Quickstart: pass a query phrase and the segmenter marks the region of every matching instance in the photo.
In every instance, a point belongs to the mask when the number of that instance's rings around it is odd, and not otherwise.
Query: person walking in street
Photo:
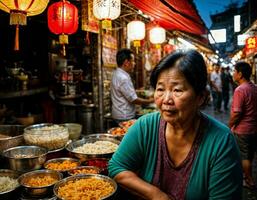
[[[223,106],[225,113],[228,109],[229,97],[230,86],[232,82],[232,78],[230,74],[229,73],[229,69],[228,67],[224,68],[222,66],[221,71],[221,75],[220,73],[222,84],[222,98]]]
[[[218,64],[215,66],[215,70],[211,73],[210,78],[212,91],[212,95],[213,101],[214,111],[219,113],[223,112],[221,111],[222,95],[222,83],[220,73],[220,66]]]
[[[233,75],[233,79],[239,86],[235,89],[232,102],[230,115],[229,126],[235,135],[240,149],[243,169],[244,173],[244,184],[246,187],[253,188],[255,185],[252,174],[252,163],[257,146],[257,86],[253,84],[250,80],[252,70],[250,65],[245,62],[239,62],[235,64],[235,69]]]
[[[137,97],[137,95],[130,76],[129,73],[133,71],[135,64],[135,60],[133,52],[129,49],[124,48],[117,52],[116,59],[118,67],[114,71],[112,76],[111,87],[112,114],[112,117],[117,124],[120,122],[136,118],[136,112],[135,103],[140,105],[145,104],[149,104],[154,102],[153,98],[146,99]]]
[[[208,97],[208,93],[206,88],[207,80],[207,68],[204,60],[201,54],[195,50],[191,50],[183,52],[178,50],[170,54],[161,60],[159,64],[153,69],[150,78],[151,85],[154,89],[154,98],[158,111],[144,115],[138,119],[128,130],[122,141],[109,162],[108,166],[109,176],[113,178],[121,187],[126,189],[131,194],[136,195],[136,197],[129,198],[128,194],[124,197],[118,199],[124,199],[128,200],[141,198],[150,200],[199,200],[204,199],[221,200],[241,200],[242,190],[243,175],[239,150],[234,136],[228,127],[211,117],[201,112],[200,109],[207,103]]]

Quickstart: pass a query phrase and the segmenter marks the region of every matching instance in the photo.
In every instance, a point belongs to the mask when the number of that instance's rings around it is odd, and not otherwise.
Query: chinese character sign
[[[257,36],[253,36],[255,37],[250,37],[246,39],[245,48],[246,55],[249,55],[255,52],[257,52]]]

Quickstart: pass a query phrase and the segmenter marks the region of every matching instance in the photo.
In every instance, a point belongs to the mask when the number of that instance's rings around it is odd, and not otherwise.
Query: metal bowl
[[[53,170],[64,173],[64,175],[66,175],[65,172],[68,172],[68,170],[74,169],[78,167],[81,164],[79,160],[74,158],[64,157],[62,158],[57,158],[49,160],[48,161],[44,163],[44,168],[48,169]],[[55,168],[50,168],[47,166],[51,163],[60,163],[60,164],[64,162],[65,161],[70,161],[76,163],[76,166],[74,167],[69,168],[65,169]]]
[[[79,139],[80,136],[82,131],[82,125],[77,123],[65,123],[60,125],[64,125],[63,126],[68,128],[69,135],[69,139],[71,140],[75,140]]]
[[[8,177],[19,180],[18,179],[21,174],[20,172],[12,170],[6,169],[0,169],[0,177]],[[13,188],[7,190],[2,192],[0,192],[0,199],[11,199],[13,195],[19,187],[20,186],[18,182],[18,185]]]
[[[73,184],[77,181],[83,179],[88,179],[95,178],[93,179],[103,180],[109,183],[110,183],[113,188],[113,190],[110,194],[103,196],[100,198],[98,199],[104,200],[108,199],[112,199],[113,198],[117,190],[117,185],[115,181],[107,176],[96,174],[82,174],[84,175],[79,175],[71,176],[60,181],[55,184],[54,189],[54,194],[58,197],[56,198],[64,200],[64,198],[60,196],[58,192],[60,188],[67,184],[69,182],[71,182]],[[75,194],[77,189],[78,190],[80,190],[76,187],[74,191]],[[68,191],[71,193],[73,192]],[[78,198],[81,199],[81,197]],[[91,199],[93,199],[92,197]]]
[[[127,129],[125,129],[122,127],[112,127],[114,128],[110,128],[107,132],[109,134],[113,135],[116,139],[121,140],[122,140],[127,131]]]
[[[78,147],[80,147],[87,143],[93,143],[97,141],[108,141],[118,145],[120,144],[120,141],[110,134],[90,134],[92,135],[85,136],[83,139],[69,143],[66,147],[67,151],[68,151],[72,154],[78,158],[82,161],[93,158],[111,158],[114,152],[106,153],[93,154],[85,153],[80,153],[73,151]]]
[[[44,162],[45,162],[48,151],[46,148],[35,146],[20,146],[11,148],[5,150],[2,155],[6,158],[8,159],[10,169],[19,171],[24,172],[32,171],[33,170],[40,169]]]
[[[74,169],[68,170],[68,174],[71,176],[81,174],[100,174],[101,171],[100,168],[93,166],[80,166]]]
[[[56,171],[52,170],[36,170],[24,174],[19,177],[18,181],[19,183],[25,190],[31,196],[41,196],[45,195],[50,194],[52,193],[54,184],[61,180],[63,176],[62,174]],[[40,186],[34,185],[32,185],[28,182],[33,178],[35,183],[35,180],[41,177],[42,179],[46,176],[49,176],[54,179],[56,180],[51,183],[50,183]]]
[[[23,132],[25,126],[21,125],[0,125],[0,153],[1,153],[6,149],[20,145],[24,145]]]
[[[127,129],[131,126],[136,122],[136,119],[131,119],[131,120],[120,122],[119,125],[121,127]]]

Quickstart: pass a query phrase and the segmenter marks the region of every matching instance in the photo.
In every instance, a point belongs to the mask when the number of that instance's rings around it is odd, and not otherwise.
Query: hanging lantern
[[[111,21],[119,17],[120,16],[121,8],[121,1],[119,0],[93,0],[93,13],[96,18],[100,20],[104,20],[102,22],[103,28],[108,29],[112,28]]]
[[[68,44],[68,35],[76,32],[78,28],[78,9],[72,4],[68,1],[64,0],[56,3],[54,3],[50,6],[49,6],[47,15],[48,19],[48,27],[52,33],[60,35],[59,36],[59,41],[61,45],[62,43],[63,48],[63,52],[62,52],[64,56],[66,55],[65,46],[65,44]]]
[[[145,25],[142,21],[136,20],[132,21],[127,24],[127,36],[130,41],[134,41],[133,42],[134,47],[136,47],[138,53],[138,49],[141,45],[140,44],[140,40],[144,39],[145,37]]]
[[[151,29],[149,33],[150,35],[150,37],[149,38],[151,43],[156,45],[156,48],[160,48],[161,45],[159,44],[162,44],[166,39],[166,32],[164,28],[160,27],[155,27]]]
[[[27,16],[32,16],[40,14],[44,11],[48,4],[49,0],[1,0],[0,3],[0,9],[6,12],[10,13],[10,25],[16,25],[15,41],[14,50],[18,51],[19,49],[19,25],[26,25],[27,23]]]

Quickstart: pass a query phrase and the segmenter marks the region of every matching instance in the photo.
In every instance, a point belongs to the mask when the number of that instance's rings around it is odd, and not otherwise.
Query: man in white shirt
[[[221,112],[222,94],[222,82],[220,72],[220,68],[217,64],[215,67],[215,70],[211,73],[211,77],[210,77],[212,89],[212,94],[213,100],[214,110],[220,113]]]
[[[131,119],[136,118],[136,113],[135,104],[149,104],[153,102],[153,98],[147,99],[139,98],[137,95],[130,76],[129,73],[133,71],[135,64],[135,60],[133,52],[129,49],[122,49],[117,52],[116,59],[118,67],[113,73],[112,77],[111,88],[112,111],[112,117],[117,123]]]

